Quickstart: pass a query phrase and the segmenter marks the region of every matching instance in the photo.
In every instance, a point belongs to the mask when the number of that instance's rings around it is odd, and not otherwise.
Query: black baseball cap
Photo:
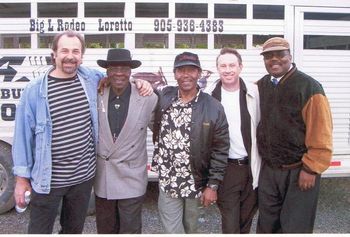
[[[199,55],[189,52],[184,52],[176,56],[174,63],[174,72],[176,68],[184,66],[194,66],[202,70],[198,56]]]

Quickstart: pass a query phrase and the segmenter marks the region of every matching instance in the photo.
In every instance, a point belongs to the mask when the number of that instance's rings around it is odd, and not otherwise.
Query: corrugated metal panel
[[[303,58],[304,65],[299,69],[312,76],[323,84],[326,93],[331,105],[333,117],[334,129],[334,157],[345,159],[341,161],[341,167],[333,166],[327,173],[339,172],[336,170],[344,167],[347,158],[342,158],[341,154],[350,154],[350,77],[350,67],[346,67],[350,64],[350,52],[345,52],[333,51],[335,52],[316,50],[305,50]],[[133,53],[133,58],[141,60],[144,64],[139,69],[132,72],[150,72],[157,73],[160,66],[169,83],[173,85],[176,84],[173,77],[172,67],[174,58],[177,53],[181,53],[184,50],[177,50],[173,51],[167,50],[154,50],[136,49],[132,51]],[[45,59],[51,50],[35,50],[25,49],[20,51],[14,50],[4,50],[1,56],[8,55],[19,57],[25,57],[21,65],[11,66],[18,72],[13,80],[19,79],[23,76],[34,78],[38,76],[48,69]],[[266,72],[260,55],[258,50],[239,50],[242,53],[244,66],[242,77],[250,81],[255,81],[262,77]],[[218,78],[215,66],[215,60],[219,50],[190,50],[199,54],[204,69],[210,70],[214,72],[208,80],[210,83]],[[96,63],[96,59],[105,59],[107,53],[107,49],[88,49],[84,58],[84,65],[89,66],[104,71],[104,69],[98,67]],[[150,134],[147,140],[147,147],[150,161],[152,156],[153,146]],[[332,58],[331,62],[327,64],[327,58]],[[319,67],[319,62],[322,62],[322,67]],[[24,83],[20,83],[22,87]],[[339,61],[336,61],[337,57]]]
[[[336,157],[338,153],[345,153],[350,154],[350,78],[350,51],[328,50],[304,50],[303,55],[303,68],[304,72],[312,76],[316,79],[321,82],[331,105],[334,128],[333,134],[334,138],[334,154]]]
[[[334,144],[335,148],[332,167],[325,174],[350,174],[350,55],[350,51],[312,50],[299,50],[294,51],[294,56],[298,63],[297,67],[321,82],[324,87],[330,102],[334,121]],[[296,41],[289,39],[292,46],[302,44],[304,34],[319,35],[335,35],[350,36],[350,22],[302,20],[302,31],[300,35],[296,32],[288,32],[295,27],[291,22],[295,21],[293,14],[286,14],[285,20],[225,19],[225,34],[248,34],[247,40],[253,34],[281,34]],[[54,27],[52,33],[57,33],[58,19],[61,19],[68,24],[72,22],[81,26],[84,22],[86,29],[81,33],[94,34],[101,34],[120,33],[113,30],[106,31],[106,26],[111,26],[120,20],[133,21],[133,29],[131,33],[154,33],[154,19],[148,18],[119,19],[121,18],[42,18],[32,21],[28,18],[0,18],[0,34],[18,34],[35,35],[42,21],[44,25],[43,32],[48,33],[49,19]],[[0,75],[0,89],[10,87],[23,88],[25,84],[14,81],[23,80],[24,77],[30,79],[37,77],[47,71],[50,53],[50,49],[2,49],[0,57],[3,61],[0,69],[7,69],[8,76]],[[208,79],[209,83],[218,78],[215,66],[215,59],[220,50],[200,49],[173,49],[171,45],[169,49],[131,49],[134,58],[144,62],[140,68],[133,70],[133,73],[142,72],[156,73],[161,69],[170,85],[176,84],[172,70],[173,61],[176,54],[189,50],[199,55],[203,69],[214,72]],[[266,74],[260,50],[248,45],[246,49],[238,50],[242,54],[244,67],[241,76],[248,81],[256,81]],[[96,64],[96,59],[105,59],[108,49],[87,49],[84,59],[84,65],[105,71]],[[229,0],[221,0],[214,3],[248,4],[250,11],[253,4],[286,4],[281,0],[266,0],[262,1],[242,0],[233,2]],[[339,0],[332,1],[320,0],[318,6],[339,6],[333,12],[350,12],[346,7],[350,7],[349,3]],[[314,6],[307,0],[288,1],[287,13],[294,9],[293,4],[304,6]],[[151,137],[151,132],[149,132],[147,143],[148,155],[151,160],[153,148]],[[11,2],[58,2],[55,0],[15,0]],[[13,121],[6,121],[3,125],[8,128],[13,126]],[[136,2],[150,2],[146,0],[127,1],[128,4]],[[95,2],[92,0],[78,0],[79,3],[88,2]],[[192,1],[197,2],[213,4],[213,1]],[[103,2],[124,2],[116,0],[106,0]],[[194,19],[197,26],[202,19]],[[184,0],[168,2],[189,2]],[[324,12],[329,12],[329,9],[320,9]],[[17,104],[16,98],[10,102]],[[31,23],[35,30],[30,31]],[[210,32],[208,36],[213,36],[214,32]],[[105,27],[99,32],[98,27]],[[172,34],[175,32],[159,32]],[[319,9],[312,8],[312,12]],[[195,33],[199,33],[199,26]],[[164,2],[159,0],[151,2]],[[127,34],[125,40],[129,39]],[[124,33],[128,33],[125,29]],[[12,58],[4,58],[8,56]]]

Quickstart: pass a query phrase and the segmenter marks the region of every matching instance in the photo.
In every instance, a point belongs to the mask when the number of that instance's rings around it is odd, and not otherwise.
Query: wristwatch
[[[214,191],[217,191],[218,189],[218,185],[216,184],[207,184],[207,188],[208,187]]]

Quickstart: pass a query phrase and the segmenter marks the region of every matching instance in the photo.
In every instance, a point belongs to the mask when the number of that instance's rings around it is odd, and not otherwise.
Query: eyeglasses
[[[107,75],[109,75],[117,73],[128,73],[131,69],[130,67],[126,66],[114,66],[107,69]]]
[[[263,54],[264,60],[269,60],[275,57],[279,59],[280,59],[290,54],[288,50],[282,50],[280,51],[275,51],[267,52]]]

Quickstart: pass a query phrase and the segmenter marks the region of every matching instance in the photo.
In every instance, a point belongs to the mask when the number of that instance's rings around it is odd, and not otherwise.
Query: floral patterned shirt
[[[196,102],[197,98],[186,104],[179,99],[174,101],[167,111],[163,115],[161,121],[161,126],[159,137],[159,143],[155,145],[158,146],[158,153],[155,154],[153,159],[156,159],[158,164],[159,182],[160,188],[172,198],[196,198],[200,196],[199,190],[196,190],[190,164],[190,138],[189,140],[190,134],[192,111],[192,104]]]

